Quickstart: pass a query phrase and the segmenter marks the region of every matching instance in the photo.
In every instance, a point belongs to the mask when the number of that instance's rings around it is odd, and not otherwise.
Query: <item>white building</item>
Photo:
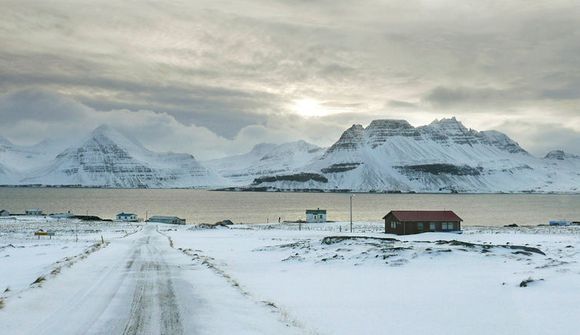
[[[137,214],[129,213],[122,212],[116,215],[116,217],[117,221],[130,222],[137,222],[138,220]]]
[[[36,208],[30,208],[32,209],[27,209],[25,210],[25,214],[31,216],[40,216],[44,215],[42,209]]]
[[[326,222],[327,211],[326,210],[322,210],[319,208],[315,210],[306,210],[306,221],[309,223],[319,223]]]
[[[6,210],[0,210],[0,216],[10,216],[10,212]]]

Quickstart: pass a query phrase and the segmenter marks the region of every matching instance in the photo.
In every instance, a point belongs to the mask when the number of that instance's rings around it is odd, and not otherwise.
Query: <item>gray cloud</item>
[[[405,101],[393,100],[389,100],[386,106],[388,107],[397,108],[416,108],[418,107],[417,104]]]
[[[308,126],[315,125],[327,133],[318,136],[321,144],[335,137],[338,128],[380,117],[408,118],[413,124],[423,124],[444,116],[456,115],[474,127],[487,127],[492,115],[496,124],[532,120],[538,124],[564,125],[573,131],[579,131],[580,41],[576,32],[580,30],[580,8],[573,1],[561,0],[533,3],[523,0],[504,1],[448,0],[434,2],[369,0],[364,5],[345,0],[297,1],[229,1],[215,0],[171,3],[150,1],[138,3],[104,0],[96,4],[89,1],[39,1],[5,0],[0,16],[0,94],[11,92],[52,92],[78,102],[98,121],[104,112],[123,110],[146,119],[167,116],[183,126],[205,128],[224,140],[238,139],[251,129],[268,137],[278,133],[293,138],[298,132],[292,125]],[[307,119],[297,116],[295,100],[316,99],[329,116]],[[22,114],[36,120],[73,118],[79,113],[61,114],[75,109],[69,106],[37,113],[22,105]],[[13,108],[5,107],[7,117],[17,118]],[[552,116],[549,121],[543,117],[547,112]]]
[[[12,124],[26,120],[32,120],[42,122],[67,119],[68,120],[77,121],[79,116],[89,110],[84,106],[71,100],[58,99],[53,95],[47,91],[31,90],[23,90],[5,96],[0,99],[0,109],[2,117],[2,121],[6,124]]]
[[[515,102],[522,102],[527,100],[526,93],[516,90],[505,90],[490,88],[478,88],[456,87],[452,88],[444,87],[436,87],[425,96],[424,100],[435,105],[435,106],[444,108],[457,106],[461,107],[472,106],[480,109],[482,105],[489,106],[503,106],[504,108],[510,106]]]
[[[72,143],[81,139],[99,125],[108,124],[129,133],[150,149],[161,151],[188,152],[202,159],[209,159],[250,150],[257,142],[282,143],[301,139],[325,145],[332,143],[343,130],[341,125],[329,124],[322,119],[306,119],[292,114],[280,114],[272,115],[261,124],[251,124],[244,127],[231,139],[219,135],[207,128],[193,124],[185,124],[168,113],[146,110],[131,111],[126,109],[119,109],[100,111],[61,95],[42,90],[29,89],[22,91],[17,91],[0,96],[0,114],[4,117],[0,125],[0,134],[18,144],[30,145],[48,139],[61,143]],[[324,127],[326,132],[318,131]]]
[[[517,137],[526,144],[529,150],[537,156],[542,157],[551,150],[562,150],[576,154],[580,154],[580,132],[561,125],[552,123],[540,124],[522,121],[515,122],[509,121],[498,126],[498,129]]]

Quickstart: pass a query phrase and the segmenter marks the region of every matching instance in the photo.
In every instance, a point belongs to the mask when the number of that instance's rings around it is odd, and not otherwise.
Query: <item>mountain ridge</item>
[[[61,185],[76,185],[92,187],[131,188],[162,188],[185,187],[203,187],[224,185],[225,181],[220,177],[204,167],[190,154],[162,153],[153,152],[144,147],[135,139],[122,133],[110,126],[104,125],[98,127],[76,145],[71,146],[58,154],[51,162],[29,173],[20,180],[20,184]]]
[[[447,192],[578,192],[580,188],[580,175],[574,171],[575,164],[553,166],[530,154],[505,134],[494,130],[478,131],[467,128],[455,118],[436,120],[425,126],[414,127],[404,120],[374,120],[366,127],[356,124],[345,130],[338,140],[324,153],[321,158],[305,166],[293,175],[280,175],[264,176],[255,180],[250,187],[277,190],[317,190],[328,191],[341,190],[362,191]]]
[[[553,150],[541,158],[533,156],[507,135],[495,130],[479,131],[465,127],[457,118],[444,118],[425,125],[415,127],[405,120],[385,119],[374,120],[365,127],[357,123],[345,130],[336,142],[326,149],[302,140],[280,144],[266,143],[256,144],[249,152],[201,162],[189,153],[154,152],[146,148],[136,139],[108,125],[101,125],[81,140],[51,158],[49,153],[40,154],[52,141],[46,140],[35,146],[21,147],[0,136],[0,185],[32,185],[135,188],[230,187],[253,190],[321,191],[406,192],[580,192],[580,160],[579,156],[559,150]]]
[[[203,162],[208,166],[230,181],[232,185],[238,186],[250,183],[257,177],[269,174],[278,173],[288,173],[321,156],[324,149],[302,140],[297,141],[280,144],[263,143],[255,145],[252,150],[244,154],[231,156]]]

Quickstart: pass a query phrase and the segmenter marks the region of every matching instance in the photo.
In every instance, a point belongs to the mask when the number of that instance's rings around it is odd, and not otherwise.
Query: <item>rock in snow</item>
[[[567,153],[561,150],[553,150],[555,151],[550,151],[545,157],[545,159],[550,160],[562,160],[560,161],[569,160],[580,160],[580,156],[575,155]]]

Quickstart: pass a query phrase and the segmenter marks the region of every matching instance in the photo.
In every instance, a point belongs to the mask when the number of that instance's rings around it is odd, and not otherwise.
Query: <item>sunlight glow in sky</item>
[[[438,118],[455,116],[471,129],[503,131],[538,157],[555,148],[580,154],[580,22],[580,6],[577,1],[479,0],[369,0],[364,2],[336,0],[298,1],[266,0],[201,0],[180,2],[91,0],[65,1],[3,0],[0,13],[0,135],[18,143],[29,143],[56,136],[78,136],[106,123],[128,131],[152,149],[187,152],[203,157],[243,152],[260,142],[286,142],[302,139],[324,147],[332,144],[352,124],[368,125],[373,119],[405,119],[418,127]]]
[[[330,114],[329,110],[324,108],[317,100],[309,98],[299,99],[294,101],[292,110],[297,114],[306,118],[315,117],[325,116]]]

